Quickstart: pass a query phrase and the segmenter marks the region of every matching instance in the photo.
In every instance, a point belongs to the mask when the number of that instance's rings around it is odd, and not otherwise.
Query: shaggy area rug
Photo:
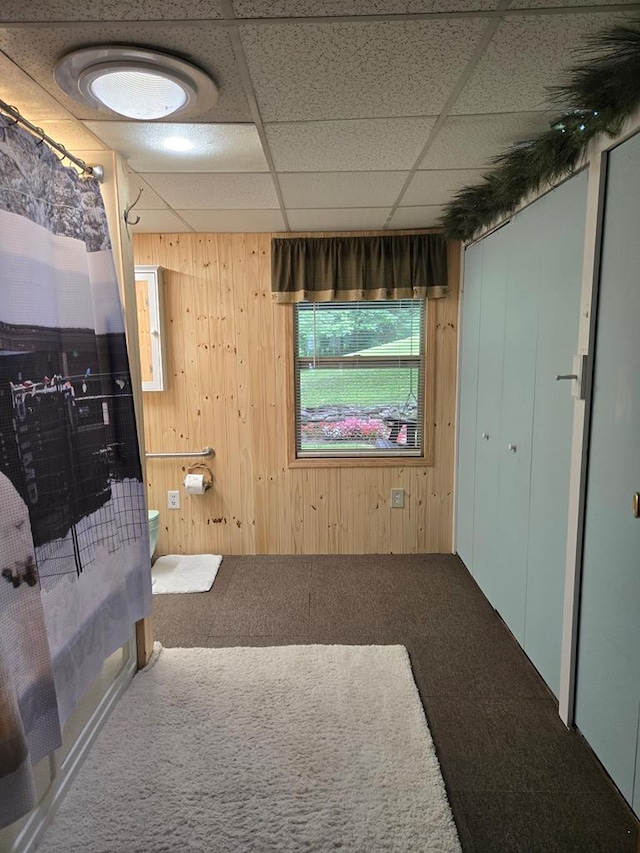
[[[333,853],[337,850],[370,853],[460,853],[460,846],[435,752],[405,649],[400,646],[331,646],[314,645],[262,648],[197,649],[162,649],[149,666],[138,675],[114,711],[39,848],[40,853],[170,853],[193,851],[212,853]]]

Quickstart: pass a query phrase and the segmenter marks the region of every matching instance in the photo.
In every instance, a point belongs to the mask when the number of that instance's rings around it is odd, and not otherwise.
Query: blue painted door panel
[[[570,372],[577,346],[586,197],[586,174],[574,178],[517,215],[512,222],[466,251],[461,348],[457,510],[457,550],[482,588],[555,693],[558,689],[560,660],[573,403],[569,386],[555,381],[555,374]]]
[[[636,815],[640,816],[640,713],[639,715],[636,748],[636,763],[634,781],[634,790],[633,794],[632,807]]]
[[[640,710],[640,520],[632,517],[632,494],[640,490],[640,134],[612,151],[609,162],[600,286],[586,512],[577,678],[576,723],[626,798],[638,812],[640,796],[640,766],[638,762],[638,725]]]
[[[524,638],[529,508],[529,488],[531,469],[531,443],[536,357],[539,285],[542,254],[536,238],[540,228],[541,214],[537,203],[514,219],[510,228],[510,260],[508,278],[504,349],[501,427],[498,442],[498,514],[500,521],[498,541],[499,548],[494,571],[494,605],[520,643],[524,645]]]
[[[505,226],[484,242],[478,359],[478,377],[476,435],[476,452],[473,550],[474,576],[487,597],[495,607],[495,562],[499,558],[498,525],[498,482],[497,478],[502,387],[505,312],[508,269],[510,226]]]
[[[588,180],[585,171],[536,203],[540,218],[535,240],[546,248],[541,254],[539,286],[538,335],[533,416],[525,626],[524,649],[556,696],[559,692],[567,529],[574,402],[569,382],[555,381],[555,375],[572,373],[572,358],[577,353]]]
[[[458,420],[458,472],[456,494],[456,551],[473,574],[473,531],[476,451],[476,428],[478,380],[478,356],[483,259],[483,243],[481,242],[465,251],[464,274],[464,289],[462,303],[460,367],[459,379],[460,397]]]

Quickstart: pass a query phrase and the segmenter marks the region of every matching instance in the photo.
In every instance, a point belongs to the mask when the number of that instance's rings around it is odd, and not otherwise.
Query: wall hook
[[[135,207],[138,203],[145,188],[140,186],[138,194],[136,198],[125,210],[123,215],[124,221],[127,226],[132,225],[138,224],[140,220],[140,216],[138,215],[135,220],[130,219],[129,216],[131,212]]]

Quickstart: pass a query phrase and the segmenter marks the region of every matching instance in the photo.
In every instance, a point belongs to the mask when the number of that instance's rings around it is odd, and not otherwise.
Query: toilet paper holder
[[[187,478],[189,474],[203,475],[204,492],[213,487],[213,474],[210,468],[205,463],[197,463],[187,467]],[[185,486],[187,481],[185,476]]]

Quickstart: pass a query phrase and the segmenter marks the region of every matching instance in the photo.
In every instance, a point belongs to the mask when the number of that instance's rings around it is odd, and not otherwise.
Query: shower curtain
[[[36,805],[32,765],[61,744],[61,728],[108,656],[129,640],[135,622],[152,610],[147,521],[123,321],[103,202],[97,182],[63,166],[47,145],[0,116],[0,828],[10,823]]]

